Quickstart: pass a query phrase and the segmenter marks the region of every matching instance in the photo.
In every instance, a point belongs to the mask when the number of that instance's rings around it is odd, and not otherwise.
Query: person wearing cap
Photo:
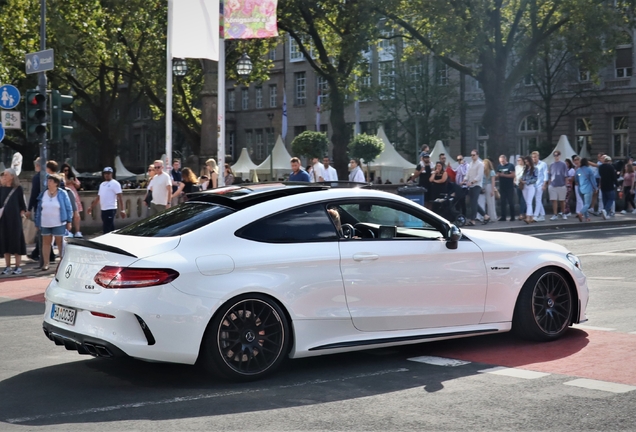
[[[600,185],[603,207],[601,211],[603,218],[607,219],[612,216],[612,210],[615,199],[615,192],[618,185],[617,174],[612,162],[612,158],[606,154],[603,158],[603,164],[598,167],[598,173],[600,177]]]
[[[548,185],[549,198],[552,204],[553,212],[553,216],[549,219],[553,221],[556,220],[560,217],[563,219],[567,219],[565,209],[566,197],[567,193],[566,180],[568,176],[568,168],[565,162],[560,159],[561,155],[560,151],[557,150],[553,152],[554,161],[549,168],[549,187]],[[560,206],[561,210],[562,211],[558,212],[558,207]]]
[[[417,165],[415,174],[413,175],[413,179],[418,179],[418,185],[426,189],[425,196],[425,207],[431,209],[432,209],[432,194],[426,192],[430,191],[431,185],[430,178],[432,173],[432,169],[430,159],[430,154],[427,152],[421,152],[420,156],[421,160],[419,164]]]
[[[113,171],[112,167],[105,167],[102,172],[104,180],[100,185],[97,197],[91,203],[87,211],[87,215],[92,215],[92,210],[95,205],[99,203],[101,208],[101,215],[103,226],[103,233],[105,234],[115,230],[115,226],[114,222],[117,212],[118,207],[121,219],[127,217],[123,206],[122,191],[120,183],[113,179]]]

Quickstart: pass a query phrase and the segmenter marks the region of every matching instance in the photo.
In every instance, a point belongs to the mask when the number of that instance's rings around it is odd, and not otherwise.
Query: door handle
[[[359,254],[354,254],[353,257],[354,261],[362,262],[365,261],[373,261],[378,259],[379,255],[375,254],[365,253],[357,253]]]

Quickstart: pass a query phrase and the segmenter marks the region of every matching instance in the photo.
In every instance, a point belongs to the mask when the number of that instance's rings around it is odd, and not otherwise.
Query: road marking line
[[[574,324],[573,327],[576,328],[587,330],[607,331],[608,332],[614,331],[617,329],[611,328],[601,327],[585,325],[583,324]]]
[[[636,335],[636,331],[632,332],[627,333],[630,334]]]
[[[556,235],[561,236],[565,234],[576,233],[589,233],[591,230],[563,230],[559,232],[542,233],[532,234],[530,235],[535,236],[543,236]],[[636,226],[631,226],[627,225],[629,226],[624,226],[611,228],[593,229],[594,232],[602,231],[623,230],[628,229],[632,229],[636,228]]]
[[[622,280],[626,278],[622,277],[588,277],[588,279],[595,280]]]
[[[455,367],[470,364],[471,362],[441,357],[431,356],[422,356],[418,357],[409,358],[406,360],[411,361],[418,362],[432,365],[450,367]]]
[[[307,381],[286,385],[275,386],[271,388],[255,389],[248,389],[240,391],[230,391],[179,397],[155,401],[148,401],[92,408],[26,417],[6,419],[5,422],[13,424],[24,423],[37,420],[50,419],[62,417],[67,417],[114,411],[133,408],[141,408],[149,406],[164,405],[175,403],[195,401],[259,392],[305,386],[308,385],[330,383],[384,375],[410,371],[406,368],[400,368],[355,375],[341,378],[329,379],[320,379]]]
[[[485,373],[513,377],[525,379],[534,379],[544,377],[551,374],[547,373],[533,371],[515,368],[499,367],[496,367],[483,370],[479,370],[478,373]]]
[[[605,391],[615,393],[625,393],[636,390],[636,386],[632,386],[623,384],[609,382],[589,379],[577,379],[563,383],[566,385],[583,388],[595,390]]]

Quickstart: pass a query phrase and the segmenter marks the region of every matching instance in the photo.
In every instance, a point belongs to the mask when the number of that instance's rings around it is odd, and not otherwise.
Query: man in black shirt
[[[432,207],[432,203],[430,200],[430,195],[428,192],[430,190],[430,178],[432,171],[430,160],[430,154],[427,152],[422,152],[420,155],[421,159],[420,163],[416,166],[416,172],[413,177],[418,179],[418,186],[423,187],[428,191],[425,194],[425,207],[431,209]]]
[[[497,169],[497,178],[499,179],[500,205],[500,212],[501,216],[498,221],[506,221],[506,205],[508,205],[510,212],[510,221],[515,221],[514,196],[514,188],[515,168],[513,164],[509,163],[505,155],[500,155],[499,160],[500,164]]]
[[[615,200],[615,193],[618,182],[616,170],[612,164],[612,160],[610,156],[605,155],[603,158],[603,163],[598,167],[598,171],[600,178],[600,189],[602,193],[603,208],[601,211],[604,219],[608,219],[611,215],[612,208]]]
[[[174,206],[178,205],[179,201],[179,197],[175,193],[179,187],[179,186],[182,181],[182,176],[180,163],[180,159],[174,159],[171,172],[172,184],[172,192],[173,196],[172,200],[171,205]]]

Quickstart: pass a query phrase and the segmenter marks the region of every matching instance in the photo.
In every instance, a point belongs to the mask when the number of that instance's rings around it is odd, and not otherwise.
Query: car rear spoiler
[[[119,248],[113,246],[107,245],[89,240],[81,238],[69,238],[65,241],[69,244],[85,247],[93,249],[101,250],[131,257],[138,258],[138,257],[131,253]]]

